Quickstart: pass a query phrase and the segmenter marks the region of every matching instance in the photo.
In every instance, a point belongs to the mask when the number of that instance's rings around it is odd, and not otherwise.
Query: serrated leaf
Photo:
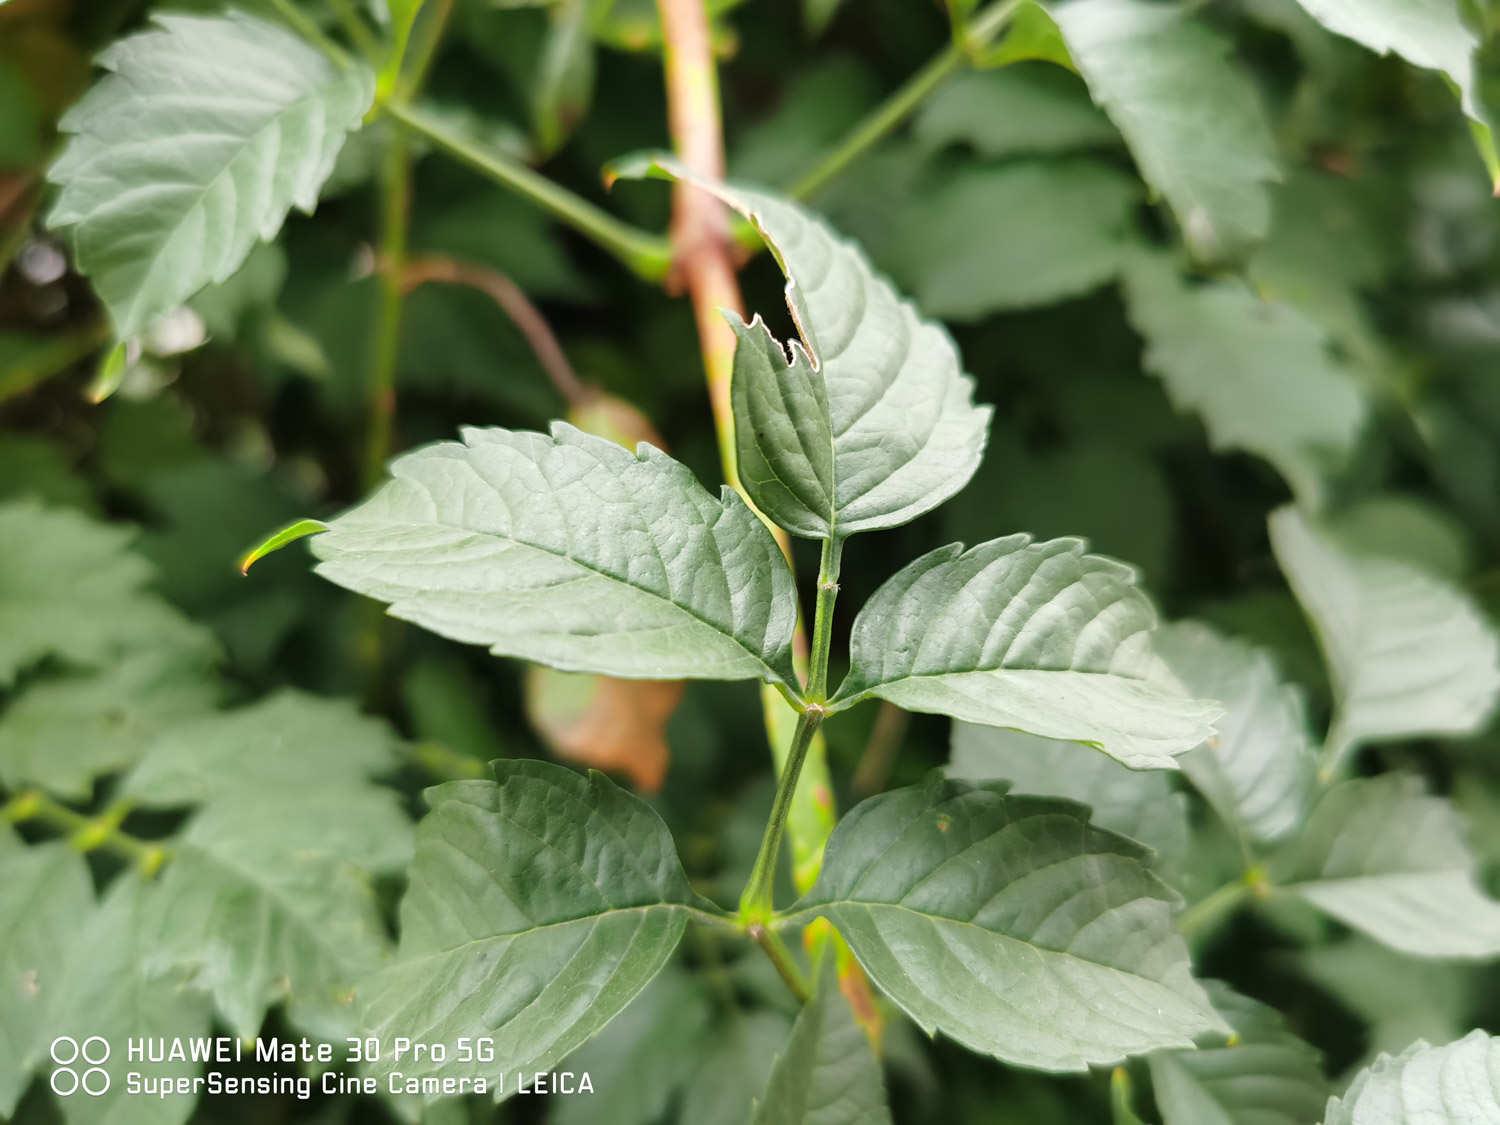
[[[957,543],[923,555],[881,586],[857,615],[850,638],[851,670],[831,702],[844,707],[874,695],[905,708],[1092,745],[1132,768],[1175,768],[1174,757],[1198,746],[1210,735],[1218,708],[1186,697],[1150,651],[1150,633],[1156,624],[1156,613],[1126,564],[1084,553],[1084,543],[1072,538],[1033,543],[1028,535],[1014,535],[967,550]]]
[[[1336,710],[1324,753],[1330,769],[1361,743],[1421,735],[1461,735],[1479,730],[1488,719],[1500,690],[1500,640],[1477,606],[1462,591],[1428,572],[1393,558],[1358,554],[1345,547],[1336,536],[1294,508],[1284,507],[1271,514],[1269,525],[1272,545],[1279,563],[1318,636],[1333,680]]]
[[[1038,154],[1052,154],[1118,144],[1118,135],[1111,122],[1092,104],[1079,78],[1053,66],[1021,63],[994,70],[963,71],[937,90],[924,104],[913,121],[913,134],[929,149],[958,144],[968,145],[981,157],[996,158]]]
[[[750,356],[758,369],[735,367],[736,448],[747,491],[758,507],[793,534],[813,538],[841,537],[900,525],[933,508],[962,488],[979,466],[991,408],[972,404],[973,380],[962,371],[956,347],[943,327],[924,319],[870,265],[861,251],[797,205],[767,194],[695,179],[668,162],[655,162],[643,170],[686,180],[712,193],[745,216],[767,242],[787,278],[786,295],[800,339],[791,343],[790,357],[773,355],[769,331],[760,326]],[[789,419],[778,415],[780,398],[769,385],[768,364],[780,381],[799,387],[821,383],[821,394],[797,403],[810,414]],[[827,471],[809,469],[808,457],[826,458]],[[619,174],[639,174],[643,169],[633,167]]]
[[[1344,1096],[1331,1098],[1324,1111],[1323,1125],[1481,1125],[1500,1120],[1500,1041],[1477,1029],[1459,1041],[1435,1048],[1420,1040],[1398,1056],[1384,1056],[1357,1076]]]
[[[1178,759],[1182,770],[1230,827],[1255,840],[1271,841],[1284,837],[1302,822],[1314,792],[1316,765],[1301,694],[1282,681],[1270,654],[1195,622],[1168,624],[1155,634],[1155,649],[1188,690],[1199,697],[1217,700],[1225,709],[1209,742]]]
[[[256,703],[241,708],[179,723],[152,742],[139,764],[124,781],[124,792],[138,803],[159,809],[252,794],[276,799],[303,791],[352,788],[374,775],[394,769],[399,739],[385,722],[361,714],[356,706],[345,700],[327,699],[284,689]]]
[[[1130,322],[1147,341],[1143,365],[1163,380],[1176,407],[1200,414],[1216,450],[1241,449],[1266,459],[1282,474],[1298,497],[1315,508],[1322,497],[1324,478],[1347,464],[1365,425],[1368,409],[1363,390],[1349,368],[1331,352],[1329,339],[1318,326],[1287,305],[1261,299],[1241,282],[1229,279],[1190,285],[1164,258],[1142,254],[1127,266],[1124,276]]]
[[[1149,1061],[1155,1097],[1165,1125],[1303,1125],[1316,1119],[1328,1096],[1328,1085],[1323,1077],[1319,1053],[1287,1030],[1279,1013],[1216,982],[1205,983],[1217,1011],[1228,1021],[1235,1035],[1227,1042],[1202,1042],[1196,1050],[1162,1052],[1151,1055]]]
[[[0,780],[13,789],[34,784],[66,799],[88,800],[98,777],[133,766],[153,741],[169,726],[212,709],[222,692],[207,668],[202,654],[164,649],[132,653],[127,659],[95,671],[51,678],[28,686],[0,714]]]
[[[47,1061],[46,1015],[67,976],[70,944],[93,905],[93,888],[83,855],[59,842],[30,847],[16,846],[0,850],[0,1115],[8,1116],[14,1111],[34,1069]]]
[[[209,636],[146,588],[155,576],[151,566],[128,549],[135,536],[133,529],[100,523],[72,510],[46,508],[23,499],[0,506],[0,541],[7,545],[0,562],[0,687],[10,686],[19,672],[49,656],[87,667],[103,665],[130,648],[167,646],[206,653],[213,649]]]
[[[1327,791],[1314,809],[1302,833],[1272,864],[1271,877],[1276,887],[1307,902],[1341,922],[1394,949],[1414,956],[1438,958],[1479,958],[1500,955],[1500,904],[1485,894],[1476,878],[1476,863],[1464,840],[1462,822],[1448,801],[1425,793],[1421,780],[1411,775],[1388,774],[1373,778],[1346,781]]]
[[[1074,62],[1096,101],[1120,129],[1146,181],[1165,197],[1193,254],[1208,260],[1237,257],[1266,234],[1271,219],[1267,182],[1279,178],[1274,143],[1254,86],[1230,55],[1228,43],[1193,15],[1178,8],[1134,0],[1070,0],[1052,9]]]
[[[496,781],[451,782],[428,792],[432,810],[419,826],[416,853],[401,910],[402,928],[398,959],[363,987],[369,1033],[448,1041],[464,1035],[493,1037],[494,1060],[467,1064],[406,1060],[398,1065],[404,1074],[463,1073],[490,1078],[550,1068],[599,1031],[657,975],[681,937],[694,899],[667,829],[655,812],[598,773],[585,777],[546,762],[495,762]]]
[[[1127,258],[1134,233],[1132,214],[1141,193],[1132,178],[1097,160],[1077,158],[1051,161],[1018,161],[993,165],[966,165],[945,173],[905,208],[892,250],[901,266],[898,273],[925,312],[952,321],[971,322],[998,311],[1033,307],[1081,295],[1114,279]]]
[[[1155,867],[1171,869],[1183,858],[1188,846],[1189,829],[1186,803],[1165,772],[1129,770],[1108,757],[1078,745],[1002,729],[966,723],[954,723],[947,776],[970,781],[1007,781],[1016,794],[1060,797],[1090,806],[1090,823],[1148,845],[1156,852]]]
[[[394,479],[311,541],[321,576],[390,604],[390,613],[447,637],[568,670],[644,679],[759,679],[796,686],[790,647],[797,609],[791,574],[772,536],[737,495],[725,489],[715,500],[683,465],[644,443],[635,453],[557,422],[550,435],[498,429],[467,429],[464,442],[432,445],[392,462]]]
[[[128,872],[117,879],[94,912],[81,921],[59,998],[48,1017],[48,1038],[66,1034],[81,1043],[90,1036],[99,1036],[111,1045],[110,1057],[102,1066],[110,1078],[108,1091],[99,1096],[67,1096],[56,1101],[68,1125],[176,1125],[188,1119],[198,1098],[195,1094],[131,1095],[126,1084],[128,1072],[137,1071],[152,1079],[191,1079],[205,1069],[202,1060],[143,1064],[130,1060],[126,1042],[135,1039],[187,1040],[208,1034],[211,1009],[206,995],[188,986],[181,972],[157,970],[154,937],[164,923],[158,912],[167,901],[137,874]]]
[[[98,60],[109,73],[60,122],[70,140],[48,176],[61,187],[48,224],[69,234],[79,269],[91,277],[121,338],[133,336],[208,284],[225,281],[239,268],[257,241],[273,238],[292,206],[311,212],[347,133],[357,128],[373,97],[373,78],[362,66],[339,67],[285,28],[240,13],[219,17],[157,14],[151,28],[116,42]]]
[[[1186,947],[1171,925],[1175,895],[1147,869],[1145,848],[1088,824],[1084,807],[1062,800],[1007,796],[999,786],[976,787],[934,776],[927,783],[869,799],[843,818],[830,841],[818,884],[800,907],[831,919],[873,980],[925,1031],[941,1031],[969,1048],[1013,1064],[1051,1071],[1076,1071],[1156,1048],[1191,1045],[1194,1036],[1224,1027],[1191,975]]]
[[[776,1059],[763,1095],[757,1101],[753,1125],[889,1125],[892,1119],[886,1100],[880,1065],[863,1030],[855,1022],[848,1002],[838,988],[838,975],[831,956],[826,956],[819,972],[817,991],[799,1013],[787,1043]]]

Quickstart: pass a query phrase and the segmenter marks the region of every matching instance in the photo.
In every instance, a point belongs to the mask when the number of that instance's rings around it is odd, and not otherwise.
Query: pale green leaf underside
[[[851,637],[851,672],[833,699],[837,705],[876,695],[911,710],[948,714],[958,719],[1093,745],[1131,768],[1175,768],[1174,756],[1192,749],[1210,736],[1218,708],[1186,697],[1152,653],[1149,637],[1157,618],[1129,566],[1085,553],[1082,541],[1066,538],[1037,543],[1017,534],[963,551],[960,545],[946,546],[919,558],[878,589],[856,618]]]
[[[655,163],[649,170],[687,180],[714,194],[749,219],[768,244],[787,278],[786,294],[806,360],[823,383],[826,406],[811,420],[798,420],[794,428],[804,435],[817,426],[821,444],[832,446],[832,490],[809,491],[805,449],[782,439],[790,423],[768,428],[757,416],[741,417],[744,390],[735,396],[738,462],[765,467],[744,479],[748,494],[767,514],[796,535],[819,538],[894,527],[936,507],[966,484],[979,464],[987,433],[991,408],[972,404],[973,380],[963,373],[956,346],[942,326],[925,319],[876,272],[856,246],[835,234],[823,221],[794,204],[760,192],[697,180],[669,163]],[[817,507],[796,498],[797,488],[760,488],[763,480],[795,479]],[[774,358],[757,340],[755,363]]]
[[[1160,1052],[1149,1057],[1152,1086],[1165,1125],[1304,1125],[1317,1119],[1328,1095],[1318,1052],[1288,1031],[1277,1011],[1236,993],[1216,981],[1205,985],[1218,1011],[1236,1032],[1233,1041],[1202,1042],[1197,1050]]]
[[[820,969],[817,991],[800,1012],[787,1043],[774,1064],[766,1088],[756,1107],[753,1125],[890,1125],[892,1119],[886,1100],[880,1065],[863,1030],[854,1020],[849,1003],[838,988],[836,968],[830,955]]]
[[[1095,99],[1120,129],[1144,177],[1167,201],[1195,255],[1212,260],[1240,255],[1267,233],[1271,217],[1267,181],[1279,178],[1273,139],[1254,86],[1232,59],[1227,43],[1204,23],[1176,7],[1133,0],[1071,0],[1051,8],[1073,60]]]
[[[455,640],[488,646],[491,651],[571,670],[647,679],[761,679],[796,686],[790,650],[797,609],[791,574],[772,536],[734,492],[711,497],[684,466],[644,443],[636,453],[558,422],[550,435],[494,429],[465,429],[463,442],[432,445],[399,458],[390,466],[393,479],[311,541],[321,576],[390,605],[391,614]]]
[[[1209,742],[1178,759],[1182,770],[1227,823],[1256,841],[1279,840],[1302,822],[1314,788],[1315,761],[1300,693],[1281,680],[1270,654],[1193,621],[1167,625],[1155,634],[1155,649],[1187,690],[1199,697],[1217,700],[1225,709]]]
[[[941,1031],[970,1048],[1013,1064],[1051,1071],[1076,1071],[1161,1047],[1188,1047],[1196,1035],[1225,1028],[1190,973],[1187,949],[1170,922],[1176,898],[1146,867],[1143,847],[1086,823],[1087,810],[1069,801],[1006,796],[1000,787],[978,787],[934,777],[925,784],[867,800],[842,820],[831,839],[820,880],[801,907],[831,918],[874,981],[925,1031]]]
[[[1500,1041],[1477,1029],[1462,1039],[1438,1048],[1419,1041],[1397,1057],[1385,1055],[1359,1074],[1343,1096],[1330,1099],[1324,1112],[1323,1125],[1486,1125],[1500,1120]]]
[[[1388,774],[1375,778],[1347,781],[1328,791],[1314,809],[1303,832],[1272,866],[1272,880],[1279,889],[1294,894],[1333,918],[1398,951],[1415,956],[1439,958],[1485,958],[1500,955],[1500,904],[1486,895],[1476,879],[1476,862],[1464,840],[1460,817],[1446,800],[1425,794],[1421,781],[1410,775]]]
[[[1405,561],[1357,553],[1293,507],[1274,511],[1269,522],[1271,540],[1278,562],[1314,627],[1331,670],[1337,706],[1334,727],[1327,742],[1334,759],[1361,743],[1421,735],[1463,735],[1480,729],[1492,711],[1500,685],[1500,640],[1477,606],[1458,587]]]
[[[286,29],[237,12],[223,17],[157,15],[153,27],[115,43],[98,60],[108,72],[60,123],[70,141],[48,175],[61,188],[48,222],[70,236],[79,269],[93,280],[121,338],[132,336],[206,286],[234,275],[256,242],[274,237],[292,206],[311,212],[347,133],[358,126],[373,97],[373,77],[360,65],[341,68]]]
[[[586,777],[544,762],[496,762],[497,782],[454,782],[431,791],[433,810],[419,826],[417,850],[401,912],[402,932],[398,960],[364,987],[366,1024],[371,1033],[449,1042],[462,1035],[493,1037],[497,1056],[491,1063],[399,1064],[404,1073],[444,1072],[497,1076],[545,1069],[560,1061],[610,1021],[663,967],[685,929],[692,896],[669,834],[656,812],[597,773]]]
[[[1183,858],[1188,848],[1189,828],[1185,796],[1175,790],[1169,773],[1128,769],[1108,757],[1077,744],[968,723],[954,723],[947,776],[970,781],[1007,781],[1015,794],[1060,797],[1090,806],[1090,823],[1148,845],[1156,852],[1155,868],[1170,868]]]

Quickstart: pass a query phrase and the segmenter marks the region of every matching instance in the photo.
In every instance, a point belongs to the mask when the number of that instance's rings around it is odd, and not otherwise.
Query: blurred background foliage
[[[772,792],[756,696],[746,687],[693,683],[677,698],[596,700],[600,685],[534,672],[378,619],[372,608],[311,577],[301,551],[270,558],[246,581],[234,564],[247,545],[298,514],[327,515],[359,498],[374,314],[375,173],[384,127],[355,137],[314,217],[297,216],[234,277],[152,328],[107,402],[87,394],[107,331],[101,310],[40,221],[59,114],[88,85],[92,53],[155,9],[219,6],[134,0],[8,0],[0,15],[0,502],[27,499],[137,532],[74,564],[46,544],[52,572],[148,562],[151,588],[196,626],[195,640],[151,649],[206,664],[198,697],[146,704],[147,658],[131,649],[129,692],[106,684],[96,711],[68,702],[75,739],[136,728],[143,743],[163,714],[250,703],[281,689],[357,698],[399,732],[400,750],[380,767],[414,815],[422,785],[499,756],[600,755],[599,721],[616,743],[595,760],[652,789],[701,888],[732,898],[748,870]],[[948,322],[996,420],[979,477],[942,512],[862,542],[846,557],[839,625],[898,564],[940,543],[1020,531],[1087,536],[1096,550],[1136,563],[1167,617],[1196,616],[1271,649],[1322,729],[1330,692],[1316,644],[1269,551],[1264,516],[1289,494],[1272,467],[1241,452],[1219,452],[1143,366],[1143,344],[1116,283],[1142,248],[1170,237],[1120,141],[1075,74],[1034,61],[957,75],[814,201],[926,310]],[[1199,14],[1226,35],[1268,112],[1283,165],[1269,234],[1242,266],[1256,294],[1291,307],[1327,338],[1331,360],[1355,375],[1377,418],[1328,487],[1368,542],[1443,573],[1500,614],[1500,216],[1465,124],[1441,78],[1330,36],[1287,0],[1217,0]],[[669,196],[656,185],[621,184],[606,198],[598,170],[627,150],[667,147],[658,24],[649,0],[459,1],[428,85],[430,101],[460,125],[648,229],[666,229]],[[501,272],[543,312],[580,381],[637,410],[606,419],[627,437],[653,431],[707,483],[720,476],[692,317],[683,300],[647,285],[516,197],[456,165],[420,155],[413,176],[412,255],[443,255]],[[942,8],[914,0],[750,0],[715,6],[731,176],[788,186],[949,39]],[[642,1101],[520,1099],[496,1112],[505,1120],[734,1122],[785,1038],[791,1012],[767,966],[704,935],[581,1059],[597,1075],[635,1073]],[[1379,1050],[1500,1023],[1494,970],[1406,959],[1358,938],[1324,942],[1329,924],[1293,910],[1246,913],[1202,950],[1203,971],[1276,1006],[1339,1075]],[[397,373],[399,447],[450,436],[462,423],[537,428],[573,409],[506,312],[474,286],[429,283],[409,293]],[[1103,1078],[1053,1078],[1002,1068],[892,1023],[884,1047],[898,1120],[1035,1125],[1107,1118]],[[948,762],[946,723],[863,708],[826,726],[840,805]],[[1384,744],[1370,760],[1419,771],[1465,810],[1493,890],[1500,857],[1500,741],[1493,730],[1461,742]],[[199,1120],[376,1120],[383,1107],[349,1099],[205,1106]],[[1235,856],[1198,808],[1200,838],[1183,879],[1190,899],[1232,875]],[[780,276],[763,255],[743,270],[748,304],[786,335]],[[102,778],[136,760],[123,744],[63,791],[83,808],[108,806]],[[8,793],[38,780],[9,743],[0,770]],[[47,1121],[56,1110],[34,1089],[15,1120]],[[47,664],[18,679],[11,699],[62,675]],[[387,911],[397,884],[377,884]]]

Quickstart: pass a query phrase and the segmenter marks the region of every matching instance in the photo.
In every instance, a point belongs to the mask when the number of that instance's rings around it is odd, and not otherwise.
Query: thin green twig
[[[39,790],[28,790],[17,795],[0,808],[0,821],[19,824],[34,822],[68,835],[70,845],[80,852],[109,851],[137,866],[148,876],[155,874],[169,857],[168,849],[162,844],[138,838],[124,831],[121,826],[131,807],[128,803],[118,803],[97,816],[91,817],[64,806]]]

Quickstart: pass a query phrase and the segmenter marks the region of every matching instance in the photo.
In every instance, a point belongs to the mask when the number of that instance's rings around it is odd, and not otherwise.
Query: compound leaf
[[[1205,744],[1178,759],[1181,769],[1227,823],[1255,841],[1279,840],[1301,823],[1311,799],[1315,780],[1315,761],[1301,695],[1281,680],[1271,654],[1193,621],[1165,626],[1156,633],[1155,649],[1192,695],[1217,700],[1225,708],[1214,735]]]
[[[1316,805],[1302,833],[1272,864],[1272,878],[1278,889],[1291,893],[1341,922],[1394,949],[1414,956],[1438,958],[1479,958],[1500,955],[1500,904],[1486,895],[1476,879],[1476,863],[1464,839],[1462,821],[1447,800],[1426,794],[1419,778],[1396,773],[1344,782],[1329,790]]]
[[[1201,1042],[1197,1050],[1158,1052],[1149,1059],[1154,1094],[1166,1125],[1300,1125],[1315,1120],[1327,1099],[1328,1087],[1322,1073],[1319,1052],[1288,1031],[1276,1010],[1239,994],[1216,981],[1204,984],[1215,1006],[1234,1031],[1229,1041]]]
[[[831,919],[872,978],[919,1026],[1012,1064],[1053,1071],[1078,1071],[1159,1047],[1189,1047],[1196,1035],[1225,1028],[1191,974],[1187,950],[1170,921],[1176,896],[1147,868],[1144,847],[1089,824],[1085,807],[1056,799],[1007,796],[1001,786],[973,786],[934,775],[926,784],[881,795],[860,805],[841,821],[830,840],[820,881],[801,906]]]
[[[1096,103],[1109,115],[1124,136],[1146,181],[1166,199],[1196,257],[1213,260],[1240,255],[1265,235],[1271,222],[1267,182],[1279,178],[1273,139],[1254,86],[1229,55],[1228,43],[1203,23],[1176,7],[1133,0],[1071,0],[1052,9],[1074,63],[1084,78]]]
[[[1420,1040],[1398,1056],[1382,1055],[1373,1065],[1360,1073],[1343,1096],[1331,1098],[1324,1111],[1323,1125],[1464,1125],[1500,1120],[1500,1040],[1476,1029],[1463,1039],[1437,1048]]]
[[[871,266],[861,251],[797,205],[767,194],[698,180],[659,160],[618,174],[658,174],[688,180],[746,216],[765,240],[787,278],[786,295],[800,338],[785,356],[764,327],[741,332],[741,346],[752,349],[733,380],[738,458],[747,492],[760,508],[791,533],[812,538],[840,537],[904,524],[942,503],[966,484],[979,464],[992,411],[972,403],[973,380],[962,371],[956,346],[941,325],[924,319]],[[795,401],[809,416],[783,417],[787,402],[779,386],[766,387],[771,370],[790,369],[777,380],[799,393]],[[821,380],[821,395],[804,390]]]
[[[1394,558],[1364,554],[1349,548],[1337,534],[1318,525],[1295,508],[1285,506],[1270,515],[1271,543],[1281,567],[1318,636],[1332,676],[1337,711],[1325,752],[1333,764],[1361,743],[1419,735],[1463,735],[1482,728],[1500,691],[1500,641],[1478,607],[1461,590],[1424,569]]]
[[[495,1057],[489,1062],[439,1064],[409,1059],[397,1064],[408,1075],[461,1072],[491,1079],[549,1068],[606,1026],[660,971],[682,935],[694,899],[667,829],[655,811],[596,772],[586,777],[547,762],[497,761],[495,781],[451,782],[428,792],[433,811],[419,825],[416,852],[402,909],[398,960],[366,984],[366,1023],[372,1034],[451,1042],[461,1036],[492,1036]]]
[[[856,1024],[848,1002],[839,989],[832,957],[826,957],[820,970],[817,990],[798,1015],[786,1045],[774,1063],[764,1094],[757,1102],[753,1125],[890,1125],[892,1118],[887,1104],[880,1065],[863,1030]]]
[[[98,60],[109,73],[60,122],[69,142],[48,175],[61,188],[48,223],[69,235],[79,269],[92,278],[121,338],[133,336],[211,283],[225,281],[237,271],[257,241],[273,238],[293,205],[310,213],[348,132],[357,128],[373,97],[373,77],[360,66],[339,67],[286,29],[239,12],[220,17],[157,14],[153,27],[114,43]]]
[[[725,489],[717,500],[703,489],[685,467],[646,443],[633,452],[559,422],[550,434],[467,428],[463,443],[439,443],[399,458],[390,467],[394,479],[311,541],[320,574],[338,584],[391,604],[389,612],[447,637],[568,670],[644,679],[760,679],[797,685],[791,662],[791,640],[797,609],[791,574],[773,537],[737,495]]]
[[[1130,321],[1146,340],[1144,367],[1162,379],[1175,406],[1202,416],[1212,446],[1217,450],[1240,449],[1262,457],[1279,471],[1299,498],[1314,506],[1321,500],[1324,478],[1349,461],[1366,421],[1367,406],[1361,387],[1348,368],[1334,356],[1324,332],[1291,307],[1262,299],[1236,279],[1190,284],[1162,257],[1141,253],[1125,268],[1125,290]]]
[[[881,586],[856,617],[851,637],[851,671],[832,701],[845,706],[874,695],[911,710],[949,714],[957,719],[1093,745],[1131,768],[1175,768],[1174,758],[1208,739],[1217,708],[1186,697],[1152,652],[1149,635],[1156,624],[1156,613],[1127,565],[1085,552],[1081,540],[1063,538],[1038,543],[1016,534],[968,549],[954,544],[923,555]]]

